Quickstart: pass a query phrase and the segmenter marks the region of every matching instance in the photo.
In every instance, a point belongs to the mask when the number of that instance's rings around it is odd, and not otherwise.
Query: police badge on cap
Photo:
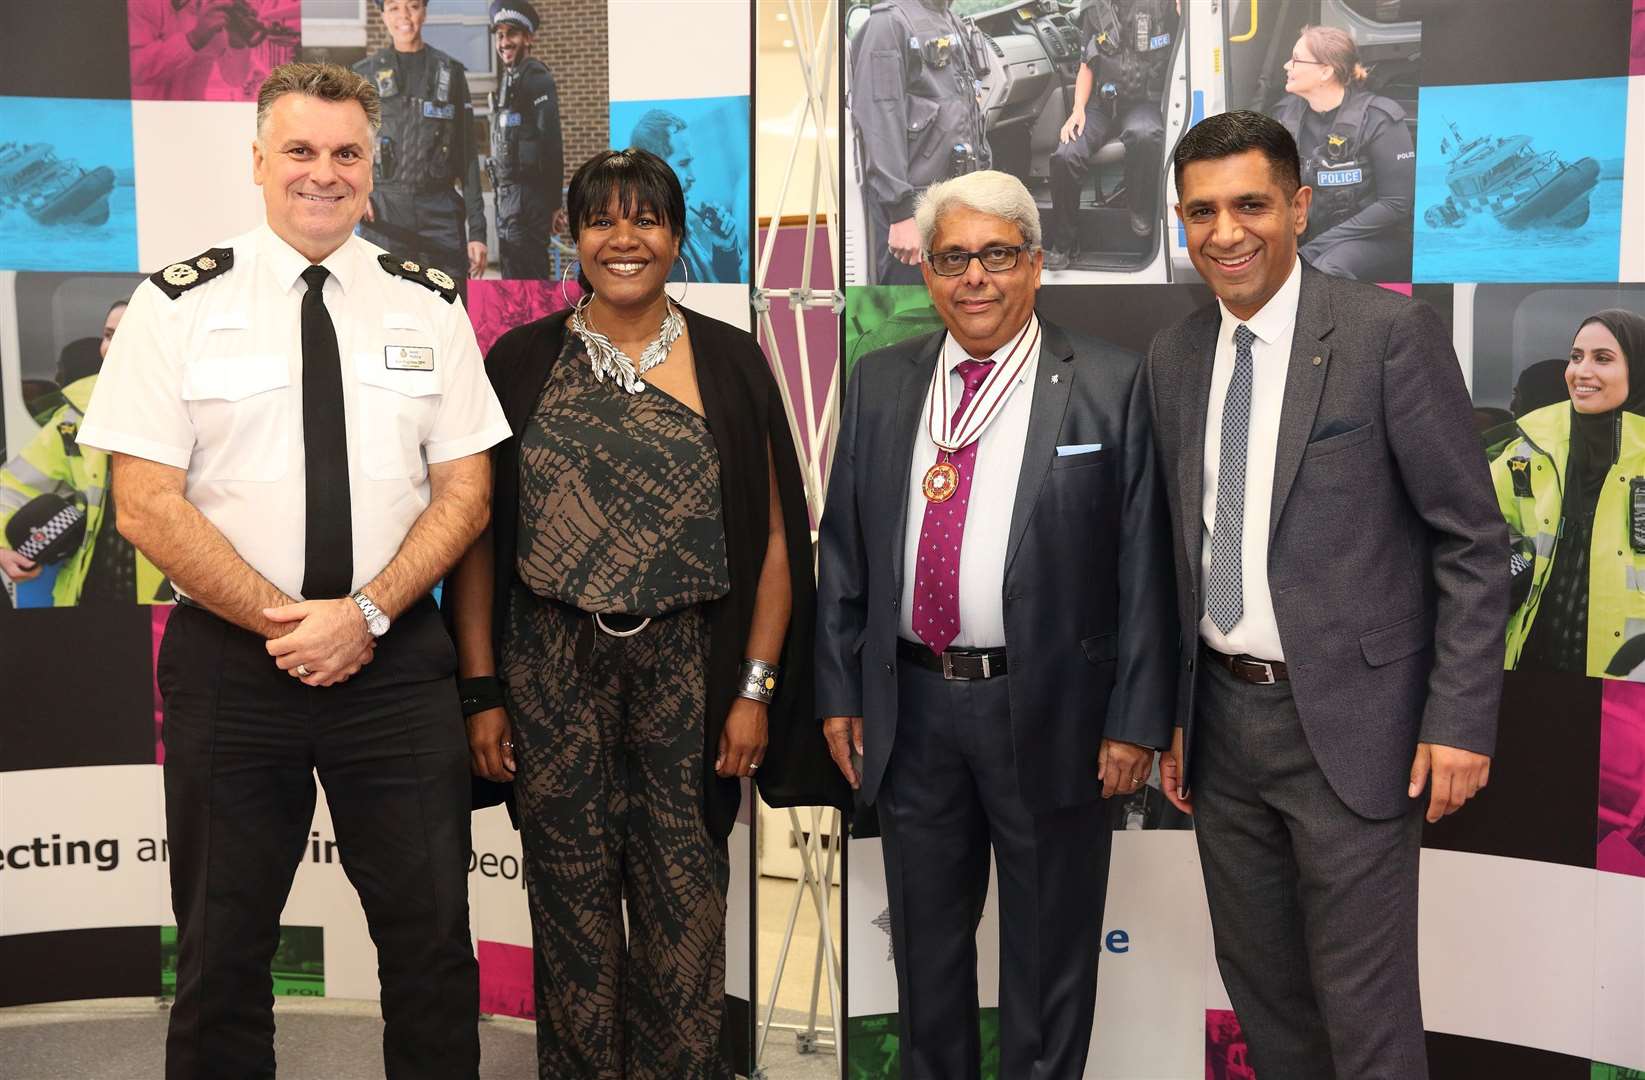
[[[504,23],[512,23],[518,25],[528,33],[534,34],[537,28],[536,16],[527,0],[492,0],[490,7],[490,22],[493,29]]]

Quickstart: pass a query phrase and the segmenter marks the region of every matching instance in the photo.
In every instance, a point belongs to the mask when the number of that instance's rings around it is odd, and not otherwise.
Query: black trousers
[[[874,268],[872,284],[883,285],[924,284],[919,265],[909,265],[902,262],[888,250],[887,245],[890,225],[894,224],[885,209],[865,198],[865,207],[869,221],[866,242],[870,245]]]
[[[548,250],[549,239],[546,235],[537,237],[530,236],[517,240],[505,236],[498,239],[501,277],[506,280],[550,280],[550,260]]]
[[[297,867],[308,852],[317,773],[324,784],[344,870],[360,897],[379,956],[386,1075],[390,1078],[473,1078],[478,1072],[478,973],[469,934],[466,870],[470,849],[470,786],[466,738],[454,682],[454,649],[431,601],[406,613],[380,641],[375,661],[343,685],[312,689],[276,667],[261,638],[196,607],[180,606],[172,613],[156,669],[164,704],[164,778],[173,906],[178,922],[178,976],[167,1044],[167,1080],[274,1077],[271,961],[279,939],[279,920]]]
[[[999,879],[1000,951],[1000,1077],[1014,1080],[1065,1080],[1082,1075],[1092,1028],[1111,839],[1098,779],[1092,775],[1093,800],[1046,814],[1031,814],[1020,799],[1011,734],[1007,675],[983,681],[953,681],[912,665],[899,667],[899,710],[895,743],[878,798],[898,988],[901,1070],[903,1080],[976,1080],[981,1074],[975,939],[988,889],[991,848]]]
[[[1428,1076],[1417,966],[1418,892],[1422,800],[1393,820],[1360,818],[1335,795],[1311,752],[1287,682],[1264,686],[1242,683],[1214,662],[1200,664],[1192,787],[1196,806],[1196,835],[1205,879],[1218,965],[1249,1047],[1251,1063],[1262,1080],[1423,1080]]]
[[[1125,149],[1124,172],[1129,208],[1139,216],[1155,215],[1163,178],[1163,122],[1156,102],[1121,99],[1113,116],[1101,102],[1093,100],[1087,104],[1082,134],[1054,149],[1048,167],[1052,197],[1052,212],[1047,246],[1071,252],[1078,243],[1077,219],[1081,188],[1090,170],[1092,160],[1117,127]]]

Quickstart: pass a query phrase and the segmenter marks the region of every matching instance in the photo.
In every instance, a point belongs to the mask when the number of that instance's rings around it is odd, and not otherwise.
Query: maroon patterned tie
[[[977,445],[975,440],[946,458],[958,473],[954,495],[942,502],[927,501],[919,543],[914,590],[913,631],[935,653],[942,653],[958,634],[960,621],[958,601],[960,556]],[[955,367],[964,382],[964,392],[949,424],[955,425],[989,374],[994,362],[967,359]]]

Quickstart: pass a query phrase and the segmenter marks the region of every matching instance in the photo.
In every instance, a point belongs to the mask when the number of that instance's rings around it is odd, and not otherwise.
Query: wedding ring
[[[513,747],[513,742],[504,740],[501,745],[506,750],[511,750]]]
[[[295,670],[300,677],[307,677],[312,674],[305,664],[300,663]]]
[[[750,772],[751,773],[758,770],[760,766],[758,762],[751,762],[748,767]]]

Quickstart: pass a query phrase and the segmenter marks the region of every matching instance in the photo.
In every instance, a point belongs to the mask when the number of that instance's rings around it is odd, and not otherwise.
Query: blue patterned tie
[[[1253,384],[1252,342],[1255,334],[1243,323],[1234,331],[1235,363],[1223,406],[1217,492],[1212,539],[1212,555],[1206,597],[1206,611],[1220,631],[1227,635],[1243,615],[1241,546],[1244,520],[1248,438]]]

